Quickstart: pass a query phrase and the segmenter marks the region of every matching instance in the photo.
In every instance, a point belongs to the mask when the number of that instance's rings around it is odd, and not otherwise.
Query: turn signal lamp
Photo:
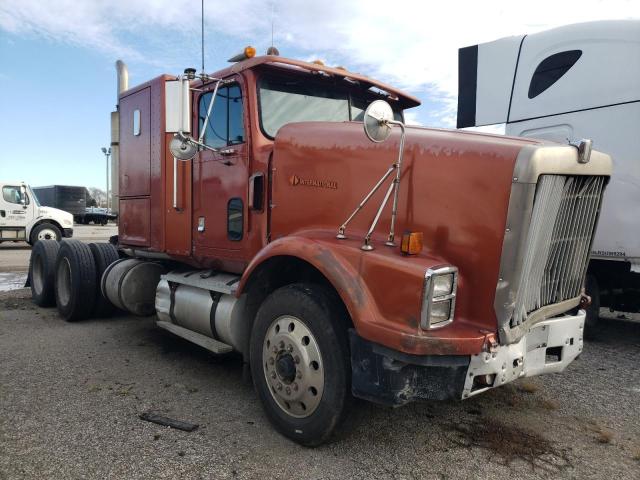
[[[403,234],[401,244],[401,252],[407,255],[414,255],[418,254],[422,251],[423,247],[423,232],[407,232]]]
[[[256,49],[255,48],[251,46],[246,46],[242,52],[234,56],[227,61],[230,62],[238,62],[244,60],[249,59],[254,57],[256,53]]]

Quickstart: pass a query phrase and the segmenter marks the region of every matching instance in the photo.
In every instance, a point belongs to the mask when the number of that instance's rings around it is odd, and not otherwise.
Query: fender
[[[332,285],[346,306],[358,335],[368,340],[408,354],[431,355],[474,354],[482,350],[487,332],[481,332],[474,323],[459,317],[449,326],[431,331],[421,329],[418,321],[421,306],[424,275],[427,268],[448,263],[439,258],[424,255],[409,257],[401,256],[392,250],[380,248],[370,252],[364,252],[360,249],[361,243],[360,239],[338,241],[331,232],[304,232],[278,239],[266,246],[251,262],[242,275],[236,294],[241,295],[253,273],[262,263],[271,258],[281,256],[295,257],[308,263],[318,270]]]
[[[277,240],[269,244],[256,255],[244,271],[237,290],[236,295],[241,295],[252,274],[262,263],[271,258],[281,256],[295,257],[305,261],[318,270],[331,283],[344,303],[357,330],[362,318],[371,318],[375,315],[371,308],[375,303],[361,276],[353,266],[354,261],[360,254],[359,249],[354,249],[349,246],[330,245],[325,241],[305,236],[290,235]]]

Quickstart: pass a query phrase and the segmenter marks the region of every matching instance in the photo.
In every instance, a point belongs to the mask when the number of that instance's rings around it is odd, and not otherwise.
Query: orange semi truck
[[[31,257],[31,283],[34,301],[42,306],[56,304],[61,316],[70,321],[107,315],[116,308],[139,315],[153,315],[158,326],[217,354],[239,352],[248,366],[265,413],[280,432],[303,445],[317,445],[328,438],[345,413],[351,395],[395,407],[419,399],[464,399],[523,377],[561,371],[581,353],[586,304],[583,282],[604,189],[611,173],[611,159],[583,141],[573,145],[466,132],[404,126],[404,110],[420,105],[417,99],[393,87],[347,70],[270,55],[254,57],[255,50],[247,48],[229,67],[210,75],[187,69],[183,76],[164,75],[129,89],[125,66],[119,61],[119,103],[112,117],[112,139],[119,181],[119,232],[109,243],[87,245],[71,240],[38,242]]]

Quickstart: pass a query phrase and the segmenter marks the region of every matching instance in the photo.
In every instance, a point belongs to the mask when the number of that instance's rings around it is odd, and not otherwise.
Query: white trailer
[[[640,20],[592,22],[565,26],[535,34],[512,37],[459,49],[459,65],[458,128],[504,124],[507,135],[541,138],[563,143],[585,138],[592,139],[594,147],[613,156],[613,174],[603,200],[598,229],[592,247],[592,255],[587,278],[587,293],[591,294],[594,308],[588,323],[595,324],[599,305],[618,310],[636,312],[640,310]]]
[[[29,185],[19,182],[0,182],[0,242],[11,241],[25,241],[33,245],[37,240],[47,239],[60,240],[64,237],[73,237],[73,214],[54,208],[41,206],[37,197]]]

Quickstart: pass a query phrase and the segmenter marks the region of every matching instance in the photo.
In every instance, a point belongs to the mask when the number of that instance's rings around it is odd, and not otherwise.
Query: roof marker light
[[[251,46],[246,46],[242,52],[230,58],[228,61],[233,63],[235,62],[239,62],[248,59],[253,58],[256,54],[256,50],[255,48]]]

